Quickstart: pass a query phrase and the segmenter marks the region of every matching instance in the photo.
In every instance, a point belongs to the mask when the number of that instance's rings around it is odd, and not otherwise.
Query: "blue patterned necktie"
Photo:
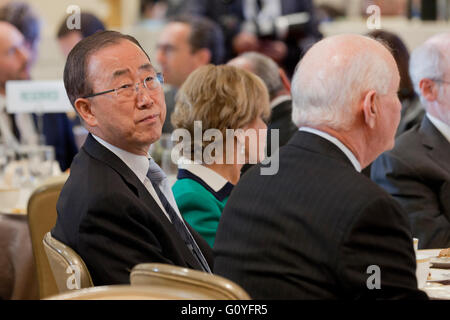
[[[205,272],[211,273],[210,268],[206,260],[192,235],[186,225],[173,208],[160,188],[159,185],[168,185],[167,177],[160,167],[155,163],[153,159],[150,159],[150,166],[147,175],[151,182],[163,206],[170,218],[174,227],[194,256],[198,261],[200,265]]]

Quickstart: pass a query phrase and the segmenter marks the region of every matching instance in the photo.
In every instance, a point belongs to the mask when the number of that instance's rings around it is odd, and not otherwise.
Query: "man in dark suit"
[[[10,122],[18,142],[25,144],[31,144],[44,143],[53,147],[55,151],[55,158],[58,162],[62,171],[64,171],[69,168],[74,156],[78,151],[72,129],[72,124],[65,113],[45,113],[41,115],[17,114],[11,117]],[[30,79],[29,71],[36,60],[38,56],[38,48],[40,29],[40,22],[38,17],[29,4],[22,2],[10,2],[0,8],[0,20],[7,22],[16,27],[20,32],[23,39],[20,50],[22,54],[17,50],[15,55],[9,54],[8,56],[1,59],[4,65],[0,68],[1,72],[0,95],[4,95],[4,81],[11,80],[26,80]],[[23,66],[21,65],[24,72],[21,75],[8,72],[22,59]],[[3,37],[12,37],[11,32],[16,33],[13,31],[8,31]],[[8,40],[2,39],[2,45],[7,46]],[[16,59],[15,63],[11,63],[11,59]],[[39,135],[43,135],[41,142]],[[11,50],[11,47],[6,50]]]
[[[275,62],[270,58],[262,54],[255,52],[246,52],[231,60],[226,64],[247,70],[255,74],[261,78],[268,88],[271,104],[271,114],[267,126],[267,142],[266,147],[268,156],[277,151],[279,147],[285,145],[292,136],[298,130],[292,121],[292,101],[290,93],[290,83],[283,69],[279,68]],[[272,130],[278,130],[278,141],[272,147]]]
[[[190,13],[206,16],[220,24],[225,34],[227,53],[227,61],[236,55],[248,51],[258,51],[270,56],[285,69],[290,78],[296,65],[300,58],[311,45],[322,38],[315,15],[315,8],[312,0],[188,0],[184,10]],[[305,13],[308,17],[306,23],[299,25],[288,31],[278,33],[275,27],[277,18],[290,15],[296,13]]]
[[[206,242],[182,220],[164,173],[148,156],[149,146],[160,138],[162,125],[166,116],[161,74],[156,73],[147,55],[134,38],[111,30],[95,34],[80,41],[69,54],[64,71],[64,82],[69,99],[90,133],[84,145],[72,164],[70,176],[62,191],[57,205],[58,217],[56,225],[51,232],[53,236],[73,248],[85,261],[95,285],[102,285],[129,282],[129,272],[136,264],[146,262],[158,262],[177,265],[210,272],[212,257]]]
[[[273,175],[263,175],[263,165],[257,165],[242,177],[230,196],[221,218],[216,237],[214,272],[238,283],[255,299],[371,299],[426,298],[425,294],[418,289],[415,274],[415,258],[411,233],[406,215],[393,198],[359,172],[384,151],[393,147],[395,132],[400,119],[401,106],[397,94],[400,79],[395,61],[387,49],[372,39],[355,35],[342,35],[328,38],[318,43],[307,52],[296,71],[292,85],[293,107],[293,120],[300,129],[272,158],[279,156],[279,172]]]
[[[433,37],[413,52],[410,61],[410,73],[415,88],[426,110],[426,114],[421,124],[406,132],[397,139],[395,148],[379,157],[372,166],[372,179],[393,196],[402,206],[408,214],[414,237],[418,237],[420,249],[450,247],[450,58],[448,57],[450,48],[450,33]]]

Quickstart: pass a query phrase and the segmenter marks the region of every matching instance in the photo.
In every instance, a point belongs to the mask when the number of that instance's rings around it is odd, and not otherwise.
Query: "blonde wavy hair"
[[[270,102],[267,88],[261,79],[248,71],[227,65],[207,65],[199,68],[190,74],[177,93],[175,108],[171,117],[171,121],[175,129],[187,129],[194,138],[194,122],[201,121],[202,125],[202,136],[207,129],[216,129],[220,131],[224,140],[226,140],[226,129],[240,129],[250,124],[260,116],[266,121],[270,115]],[[202,141],[202,150],[208,145],[215,141]],[[192,148],[195,143],[192,138]],[[193,150],[190,157],[193,158]]]

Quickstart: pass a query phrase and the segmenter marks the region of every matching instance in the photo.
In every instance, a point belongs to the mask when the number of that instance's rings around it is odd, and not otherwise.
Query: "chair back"
[[[99,286],[66,292],[46,298],[46,300],[186,300],[190,299],[190,295],[186,295],[186,293],[175,288],[158,286],[130,285],[112,285],[110,286]]]
[[[93,283],[89,272],[84,262],[76,252],[66,245],[52,237],[50,232],[48,232],[43,239],[44,248],[58,289],[58,293],[62,293],[71,290],[92,287]]]
[[[56,205],[59,195],[64,184],[64,181],[60,181],[43,185],[34,190],[28,202],[27,209],[27,216],[34,260],[39,288],[39,293],[40,299],[58,292],[55,280],[51,271],[49,263],[43,247],[42,240],[45,234],[51,230],[55,224],[57,216]]]
[[[143,263],[135,266],[132,270],[130,276],[130,281],[131,285],[138,285],[153,286],[167,288],[172,288],[182,293],[186,299],[197,300],[207,300],[211,299],[226,300],[249,300],[250,297],[246,291],[234,282],[220,276],[182,267],[172,265],[156,263]]]

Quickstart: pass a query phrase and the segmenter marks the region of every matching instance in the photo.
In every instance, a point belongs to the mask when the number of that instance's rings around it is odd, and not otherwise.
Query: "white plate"
[[[426,256],[431,258],[433,257],[437,257],[442,249],[421,249],[417,251],[417,255],[418,254],[422,256]]]
[[[433,257],[435,258],[431,258],[430,262],[431,262],[433,268],[450,268],[450,257]]]
[[[437,269],[431,268],[430,271],[431,276],[428,277],[427,281],[432,282],[450,281],[450,270],[446,269]]]
[[[0,208],[0,214],[7,215],[26,215],[27,213],[25,208]]]
[[[425,286],[422,290],[426,292],[430,299],[449,300],[450,300],[450,286],[446,286],[442,285],[441,286],[437,285],[435,286]]]

